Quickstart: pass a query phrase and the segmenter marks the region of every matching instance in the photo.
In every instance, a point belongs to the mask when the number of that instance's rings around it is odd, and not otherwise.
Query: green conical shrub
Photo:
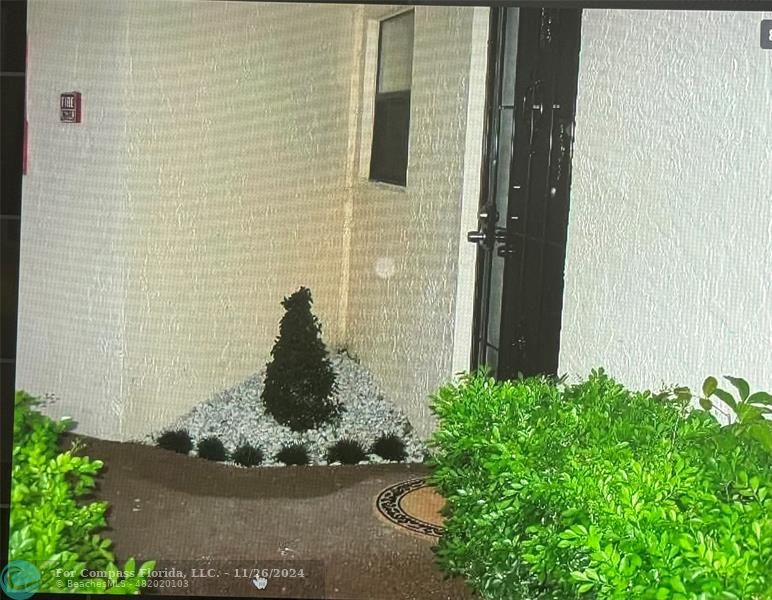
[[[267,366],[262,398],[267,412],[279,422],[295,431],[303,431],[314,428],[329,421],[338,415],[340,408],[332,397],[335,387],[335,374],[330,363],[325,345],[321,338],[321,326],[316,316],[311,313],[312,297],[309,289],[303,287],[282,301],[286,312],[280,323],[279,335],[271,352],[271,359]]]

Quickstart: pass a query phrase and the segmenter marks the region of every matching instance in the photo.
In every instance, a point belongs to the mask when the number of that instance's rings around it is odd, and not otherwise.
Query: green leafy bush
[[[704,410],[709,411],[714,408],[715,404],[712,398],[718,398],[730,412],[731,423],[727,427],[736,435],[745,436],[761,444],[768,452],[772,453],[772,404],[772,395],[766,392],[760,391],[751,394],[748,382],[741,378],[728,376],[724,376],[737,390],[739,397],[735,398],[731,393],[718,387],[718,381],[713,376],[707,378],[703,384],[703,396],[698,398],[700,405]],[[677,392],[685,392],[690,395],[688,388],[680,388]]]
[[[394,461],[403,461],[406,457],[405,443],[398,435],[394,434],[380,436],[373,445],[372,449],[372,453],[376,454],[384,459]]]
[[[670,599],[759,599],[772,597],[772,460],[760,442],[722,426],[707,412],[689,409],[684,394],[630,392],[599,370],[579,384],[567,386],[540,377],[499,383],[480,373],[441,388],[432,403],[441,423],[432,440],[434,469],[432,480],[446,499],[446,531],[435,553],[441,565],[448,573],[462,575],[485,599],[510,600],[525,598]]]
[[[301,444],[290,444],[281,448],[281,449],[276,455],[276,460],[287,465],[307,465],[309,462],[309,457],[308,452],[305,446]]]
[[[200,440],[197,445],[197,452],[199,457],[208,460],[216,462],[222,462],[226,460],[228,456],[227,452],[222,442],[216,436],[212,436]]]
[[[235,463],[245,467],[258,466],[264,461],[264,455],[261,449],[252,446],[246,443],[235,450],[232,457]]]
[[[362,461],[366,460],[367,457],[364,449],[358,441],[349,439],[343,439],[328,448],[326,457],[327,463],[339,462],[345,464],[357,464]]]
[[[161,434],[156,440],[156,444],[161,448],[183,454],[189,454],[193,447],[192,441],[187,431],[180,429],[182,430],[168,431]]]
[[[303,287],[281,302],[286,311],[280,323],[279,335],[271,352],[272,359],[267,366],[262,396],[267,412],[279,422],[295,431],[304,431],[327,423],[338,415],[341,407],[332,396],[335,389],[335,374],[331,365],[326,347],[321,338],[321,326],[316,316],[311,313],[312,298],[310,290]]]
[[[83,498],[93,491],[96,476],[103,466],[101,461],[78,455],[81,446],[77,444],[67,451],[58,451],[59,437],[70,425],[68,420],[54,421],[34,409],[39,400],[22,391],[15,394],[9,551],[9,560],[25,560],[35,565],[41,571],[40,592],[71,592],[123,594],[138,593],[155,565],[151,560],[137,568],[133,559],[129,559],[120,570],[116,565],[110,541],[96,532],[106,526],[105,513],[108,505],[104,502],[82,502]],[[81,577],[84,570],[110,573],[109,578]],[[132,575],[117,577],[119,571]]]

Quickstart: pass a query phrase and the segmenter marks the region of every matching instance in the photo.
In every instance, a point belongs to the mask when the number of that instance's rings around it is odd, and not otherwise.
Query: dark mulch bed
[[[404,464],[336,466],[237,468],[142,445],[81,438],[87,445],[85,453],[106,463],[96,496],[111,503],[105,535],[113,540],[115,552],[121,561],[133,555],[138,560],[156,559],[158,570],[176,567],[189,576],[184,583],[172,577],[155,581],[148,593],[266,597],[285,597],[411,600],[461,600],[474,598],[462,580],[446,580],[435,564],[430,542],[395,529],[376,516],[374,502],[378,493],[390,484],[427,475],[425,466]],[[262,592],[253,585],[250,569],[288,569],[284,577],[272,577]],[[194,568],[201,577],[191,577]],[[305,577],[297,577],[302,567]]]

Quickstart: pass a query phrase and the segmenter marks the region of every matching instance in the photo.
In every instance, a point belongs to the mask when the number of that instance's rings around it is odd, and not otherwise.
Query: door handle
[[[539,117],[543,116],[544,108],[541,98],[542,82],[541,80],[535,80],[527,88],[522,99],[522,109],[521,114],[523,118],[537,111]]]
[[[482,231],[469,231],[467,234],[467,241],[473,243],[481,244],[486,241],[487,235]]]
[[[526,339],[524,335],[520,334],[515,341],[513,345],[521,352],[525,350],[526,344]]]
[[[495,206],[490,203],[486,203],[480,210],[478,214],[479,229],[467,232],[467,242],[474,243],[486,247],[491,247],[491,240],[490,227],[488,223],[493,214],[493,223],[499,217]]]

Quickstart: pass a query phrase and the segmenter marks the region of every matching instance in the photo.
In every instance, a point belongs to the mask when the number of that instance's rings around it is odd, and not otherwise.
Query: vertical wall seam
[[[361,111],[362,73],[365,16],[363,7],[359,6],[353,11],[351,24],[353,36],[348,119],[348,140],[344,195],[341,258],[341,277],[338,314],[338,339],[348,345],[348,320],[351,268],[352,229],[353,223],[354,184],[358,169],[359,145],[358,138]]]

